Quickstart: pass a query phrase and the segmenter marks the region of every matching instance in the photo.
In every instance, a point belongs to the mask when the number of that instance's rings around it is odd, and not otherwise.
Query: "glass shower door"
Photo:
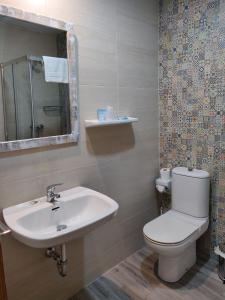
[[[16,110],[17,132],[17,139],[25,139],[32,138],[32,110],[31,91],[30,86],[29,69],[29,65],[27,59],[26,61],[22,61],[13,65],[14,67],[14,82]]]
[[[0,106],[0,116],[3,115],[3,120],[5,130],[2,134],[0,131],[0,136],[5,136],[6,141],[52,136],[66,134],[70,133],[70,114],[69,91],[68,84],[53,82],[46,82],[45,77],[43,64],[41,59],[22,57],[2,65],[2,74],[3,82],[2,86],[3,90],[3,110]]]
[[[17,63],[10,64],[3,67],[3,75],[4,111],[5,138],[5,140],[11,141],[9,140],[27,139],[32,137],[32,107],[30,85],[29,79],[29,75],[28,62],[25,60]]]
[[[4,67],[2,72],[3,80],[2,78],[3,84],[3,88],[2,86],[4,96],[3,99],[4,124],[5,136],[5,140],[16,140],[17,136],[16,112],[15,98],[14,87],[13,68],[12,64]]]
[[[59,95],[59,83],[47,82],[45,80],[44,70],[43,66],[42,61],[31,61],[32,71],[32,86],[33,96],[34,110],[34,114],[35,126],[34,124],[35,132],[35,137],[44,137],[62,134],[62,113],[63,107]]]

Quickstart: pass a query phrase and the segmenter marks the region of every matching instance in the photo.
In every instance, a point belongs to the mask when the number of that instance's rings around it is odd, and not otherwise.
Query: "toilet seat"
[[[208,226],[208,218],[198,218],[194,217],[178,212],[174,210],[169,210],[168,212],[151,221],[144,226],[143,231],[145,238],[154,244],[162,246],[177,246],[185,242],[190,239],[196,239],[205,231]]]
[[[194,235],[194,232],[193,234],[185,239],[180,242],[176,243],[168,243],[158,242],[151,239],[147,236],[144,234],[145,239],[153,244],[163,246],[167,247],[165,246],[172,246],[170,247],[174,246],[178,246],[184,243],[189,239],[190,239],[192,235]]]

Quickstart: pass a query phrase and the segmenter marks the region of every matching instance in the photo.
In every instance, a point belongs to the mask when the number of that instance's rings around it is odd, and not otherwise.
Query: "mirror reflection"
[[[1,73],[0,108],[0,141],[8,141],[42,137],[59,135],[70,134],[70,114],[69,95],[68,72],[66,32],[43,26],[6,17],[0,17],[0,69]]]

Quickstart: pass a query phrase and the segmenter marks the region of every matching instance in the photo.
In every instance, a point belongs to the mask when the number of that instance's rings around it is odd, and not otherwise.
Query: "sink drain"
[[[67,225],[63,224],[59,225],[57,225],[57,231],[61,231],[67,228]]]

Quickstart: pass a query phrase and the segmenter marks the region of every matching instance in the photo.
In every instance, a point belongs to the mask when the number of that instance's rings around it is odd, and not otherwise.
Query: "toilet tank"
[[[195,217],[207,217],[209,212],[209,196],[210,182],[209,173],[205,171],[194,169],[191,171],[184,167],[177,167],[172,170],[172,209]]]

